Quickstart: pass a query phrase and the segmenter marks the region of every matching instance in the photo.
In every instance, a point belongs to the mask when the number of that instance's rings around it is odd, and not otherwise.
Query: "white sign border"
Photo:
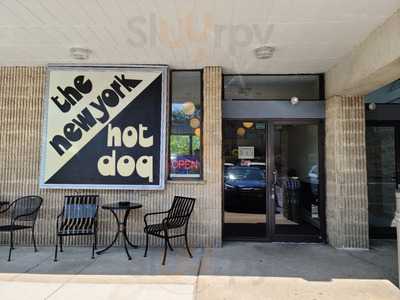
[[[164,190],[166,181],[166,147],[167,123],[168,119],[167,112],[167,103],[169,88],[169,70],[167,65],[155,65],[133,64],[47,64],[46,71],[43,102],[43,114],[42,119],[43,123],[42,130],[42,138],[40,156],[40,166],[39,189],[73,189],[86,190],[90,189],[103,190]],[[160,136],[160,145],[159,184],[149,185],[110,184],[53,184],[45,183],[44,177],[45,173],[45,165],[48,123],[49,85],[50,71],[55,70],[77,70],[81,68],[93,71],[97,70],[124,69],[139,69],[145,71],[161,71],[162,77],[161,129]]]

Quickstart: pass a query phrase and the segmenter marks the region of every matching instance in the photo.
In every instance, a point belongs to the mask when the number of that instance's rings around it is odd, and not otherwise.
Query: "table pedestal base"
[[[125,213],[124,217],[123,222],[119,222],[118,214],[112,209],[110,209],[116,220],[118,227],[118,229],[116,233],[112,242],[105,248],[96,252],[99,256],[105,252],[110,249],[114,245],[118,238],[121,233],[123,238],[124,244],[124,248],[127,256],[130,261],[132,258],[128,250],[127,244],[133,248],[137,248],[139,247],[128,240],[126,229],[127,225],[127,221],[129,214],[130,210],[126,210]]]

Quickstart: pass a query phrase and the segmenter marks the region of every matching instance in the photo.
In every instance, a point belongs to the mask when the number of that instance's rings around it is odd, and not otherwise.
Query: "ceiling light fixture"
[[[89,59],[89,57],[92,52],[90,49],[81,47],[73,47],[71,48],[70,49],[70,54],[72,58],[79,60],[85,60]]]
[[[245,121],[247,122],[243,122],[242,124],[244,128],[249,129],[253,127],[254,123],[252,122]]]
[[[254,49],[254,54],[257,59],[268,59],[272,57],[276,49],[275,47],[264,45],[265,46],[261,46]]]

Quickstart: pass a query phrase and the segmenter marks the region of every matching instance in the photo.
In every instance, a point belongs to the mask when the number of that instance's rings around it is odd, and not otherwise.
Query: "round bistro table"
[[[130,261],[132,258],[127,248],[127,244],[134,248],[138,248],[138,246],[133,244],[128,238],[126,229],[127,227],[127,220],[129,216],[131,210],[141,208],[142,204],[130,202],[119,202],[115,203],[106,204],[101,206],[102,209],[111,211],[115,218],[117,225],[117,230],[113,240],[107,247],[101,250],[96,252],[99,256],[105,252],[113,246],[117,240],[120,234],[122,234],[124,245],[125,251]],[[123,211],[123,218],[121,223],[118,213],[118,212]]]

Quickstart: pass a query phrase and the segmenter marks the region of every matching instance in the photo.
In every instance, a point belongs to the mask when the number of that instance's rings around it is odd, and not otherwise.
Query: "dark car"
[[[225,166],[224,181],[224,196],[225,210],[232,212],[255,213],[266,213],[266,184],[265,169],[261,168],[258,166]]]

